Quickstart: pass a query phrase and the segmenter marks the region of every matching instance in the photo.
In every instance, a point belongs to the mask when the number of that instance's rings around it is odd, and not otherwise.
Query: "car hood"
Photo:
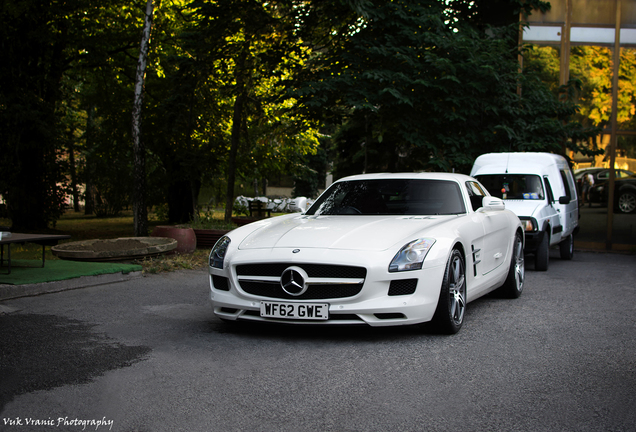
[[[240,244],[238,249],[305,248],[312,248],[379,251],[385,250],[398,243],[402,243],[418,238],[422,235],[422,231],[433,228],[444,222],[458,217],[452,216],[330,216],[304,216],[292,218],[275,218],[246,236]]]
[[[505,208],[515,213],[519,217],[525,216],[530,217],[534,215],[537,210],[546,205],[545,200],[505,200]]]

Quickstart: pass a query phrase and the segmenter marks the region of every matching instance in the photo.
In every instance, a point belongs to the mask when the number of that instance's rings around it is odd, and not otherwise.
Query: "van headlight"
[[[520,218],[520,220],[525,232],[536,232],[537,230],[537,223],[535,219],[533,218]]]
[[[209,266],[214,268],[223,269],[224,259],[231,241],[229,237],[223,236],[217,241],[213,247],[209,256]]]
[[[396,255],[391,262],[389,268],[389,272],[396,272],[414,270],[418,270],[422,268],[425,257],[430,249],[436,241],[435,239],[427,238],[420,238],[405,245]]]

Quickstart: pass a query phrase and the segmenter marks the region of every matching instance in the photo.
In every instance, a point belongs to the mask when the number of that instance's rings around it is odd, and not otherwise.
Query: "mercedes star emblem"
[[[302,268],[298,267],[289,267],[282,273],[280,281],[281,286],[284,291],[288,294],[292,296],[299,296],[303,294],[307,289],[306,279],[308,277],[306,273]]]

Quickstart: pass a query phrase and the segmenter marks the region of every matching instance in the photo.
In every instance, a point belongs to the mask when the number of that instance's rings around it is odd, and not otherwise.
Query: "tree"
[[[62,179],[60,168],[57,164],[61,139],[56,114],[56,105],[60,98],[60,84],[67,60],[65,56],[71,35],[68,22],[59,16],[73,12],[73,5],[52,4],[43,6],[35,2],[3,2],[0,8],[0,33],[3,55],[3,66],[0,70],[0,78],[3,84],[0,91],[0,152],[0,173],[0,191],[7,203],[9,216],[13,222],[13,230],[43,230],[62,213],[63,193],[58,184]]]
[[[134,166],[133,202],[134,218],[134,236],[148,236],[148,219],[145,198],[146,191],[145,148],[141,135],[141,121],[143,94],[143,89],[147,59],[149,48],[150,36],[154,6],[152,0],[147,0],[143,31],[135,81],[135,89],[133,106],[132,123],[133,152]]]
[[[53,224],[63,211],[64,199],[64,186],[67,182],[64,171],[69,137],[81,134],[79,130],[72,135],[64,132],[62,118],[68,113],[73,116],[78,108],[66,109],[61,102],[74,100],[76,92],[82,89],[80,76],[105,58],[111,58],[127,46],[125,12],[131,10],[124,0],[87,1],[71,0],[65,2],[24,0],[16,1],[8,0],[0,8],[0,33],[2,37],[3,59],[0,75],[3,85],[0,91],[0,132],[3,138],[0,143],[0,152],[3,156],[0,160],[0,190],[8,204],[10,216],[16,230],[42,230]]]
[[[297,27],[305,2],[299,1],[267,1],[255,0],[238,3],[230,0],[211,2],[194,1],[193,6],[197,20],[197,43],[192,51],[197,62],[213,74],[221,97],[231,102],[229,121],[229,137],[225,175],[227,179],[225,220],[231,217],[234,198],[234,187],[237,175],[248,170],[273,171],[283,166],[280,156],[292,151],[300,155],[314,150],[318,144],[314,125],[294,113],[298,105],[286,92],[285,83],[302,62],[304,48],[298,38]],[[252,150],[263,150],[257,164],[253,163]]]
[[[313,112],[326,120],[324,113],[339,110],[345,125],[337,137],[336,145],[348,150],[337,153],[346,160],[336,161],[336,169],[342,165],[353,171],[416,170],[468,171],[476,155],[489,151],[518,150],[559,151],[562,141],[588,132],[578,126],[562,122],[576,112],[576,106],[558,102],[541,83],[530,75],[519,74],[516,39],[518,24],[501,28],[489,27],[487,32],[468,21],[453,21],[449,4],[433,1],[424,2],[394,1],[358,4],[359,23],[342,43],[334,44],[311,64],[311,75],[296,93]]]
[[[612,76],[612,50],[606,47],[590,46],[576,46],[571,48],[570,57],[570,82],[564,87],[559,87],[559,53],[556,48],[548,46],[529,46],[524,55],[524,68],[539,75],[542,81],[547,84],[555,95],[563,95],[567,100],[577,104],[579,108],[574,118],[586,127],[603,129],[609,125],[611,112]],[[636,50],[624,48],[621,51],[621,58],[619,78],[618,123],[620,129],[632,129],[636,111],[636,70],[633,66],[636,59]],[[595,145],[587,147],[583,145],[587,139],[583,138],[584,143],[576,149],[588,156],[602,153],[604,149],[596,149]]]

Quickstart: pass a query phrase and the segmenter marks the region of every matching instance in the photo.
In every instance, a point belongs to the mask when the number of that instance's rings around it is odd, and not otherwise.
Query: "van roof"
[[[562,156],[549,153],[531,152],[514,152],[512,153],[490,153],[479,156],[476,160],[471,171],[471,176],[488,173],[522,173],[526,174],[537,173],[546,173],[551,165],[561,169],[568,167],[566,159]]]

